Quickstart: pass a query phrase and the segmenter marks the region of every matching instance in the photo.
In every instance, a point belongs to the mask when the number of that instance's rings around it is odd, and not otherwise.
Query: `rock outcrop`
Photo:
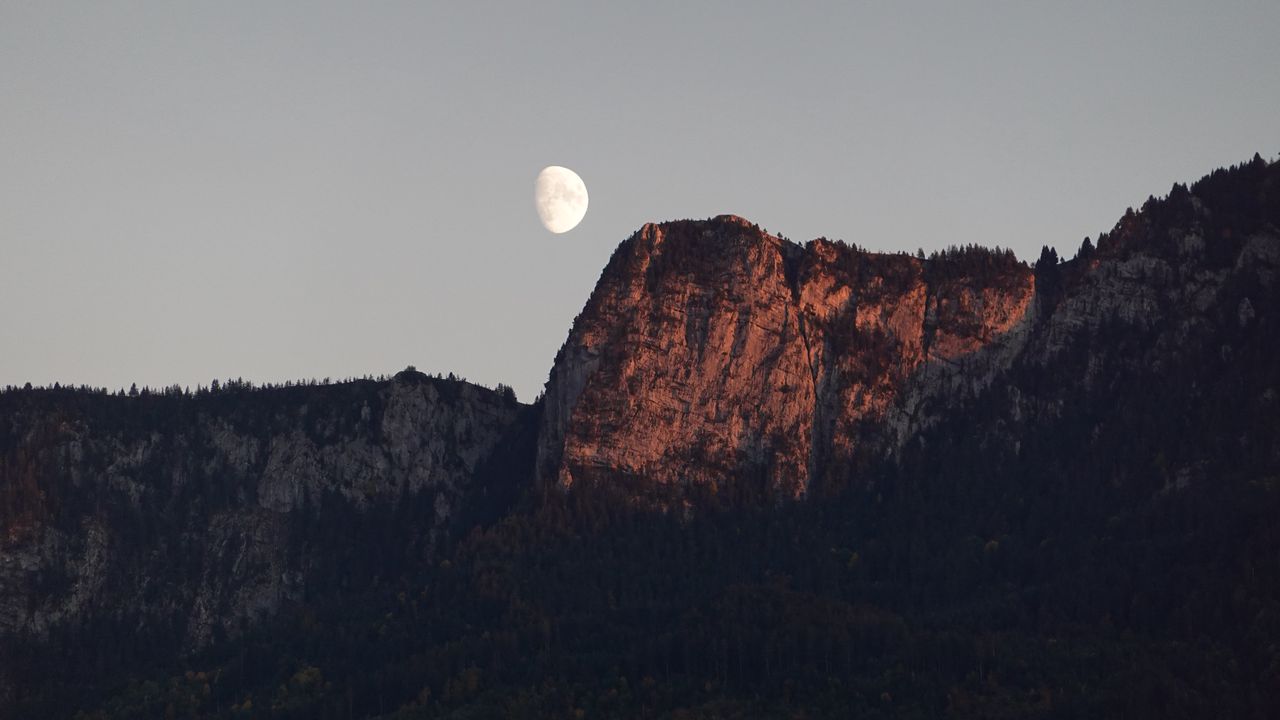
[[[632,477],[663,486],[698,486],[717,493],[795,497],[847,470],[861,452],[885,449],[887,419],[915,422],[913,413],[895,412],[900,399],[994,347],[1022,342],[1021,326],[1035,294],[1032,271],[1007,253],[970,249],[924,259],[868,253],[838,242],[816,240],[803,247],[768,234],[739,217],[723,216],[702,222],[683,221],[646,226],[617,249],[552,368],[539,447],[539,476],[563,486],[601,478]]]
[[[965,418],[969,404],[986,403],[988,414],[970,419],[973,437],[996,437],[1016,447],[1017,423],[1029,417],[1054,417],[1093,390],[1102,367],[1123,378],[1233,350],[1223,327],[1257,331],[1280,269],[1280,165],[1256,158],[1250,163],[1210,175],[1189,188],[1178,184],[1166,199],[1149,201],[1066,263],[1048,251],[1033,269],[1006,252],[967,247],[924,257],[872,253],[821,238],[800,247],[735,216],[647,225],[618,247],[557,357],[546,388],[547,402],[539,439],[537,476],[543,484],[626,483],[633,494],[661,493],[660,505],[690,489],[730,500],[793,497],[858,481],[870,463],[894,462],[914,439],[943,419]]]
[[[1212,488],[1216,476],[1273,488],[1280,459],[1280,349],[1280,165],[1256,159],[1146,203],[1065,263],[1047,249],[1033,269],[1007,252],[968,247],[923,257],[873,253],[822,238],[799,246],[735,216],[647,225],[617,248],[552,367],[543,402],[522,406],[509,394],[407,371],[388,381],[116,396],[82,389],[11,389],[0,393],[0,714],[30,687],[56,694],[29,657],[59,658],[53,683],[90,676],[110,681],[103,668],[121,659],[113,644],[147,648],[147,663],[215,645],[296,605],[341,605],[359,589],[447,576],[438,549],[478,523],[501,518],[518,496],[540,509],[537,488],[620,487],[625,497],[667,509],[701,501],[759,506],[883,480],[874,490],[836,499],[853,503],[899,492],[907,506],[926,495],[936,515],[959,502],[982,538],[1039,537],[1037,527],[1066,504],[1095,521],[1074,542],[1083,549],[1153,497]],[[1274,550],[1263,542],[1249,559]]]
[[[405,371],[391,381],[255,390],[224,390],[210,394],[113,397],[76,391],[40,390],[4,394],[0,416],[0,637],[44,638],[52,629],[118,621],[191,650],[272,614],[281,604],[362,577],[372,577],[406,557],[427,557],[455,525],[500,494],[511,495],[519,479],[485,471],[505,454],[521,453],[520,427],[531,426],[528,407],[484,388]]]

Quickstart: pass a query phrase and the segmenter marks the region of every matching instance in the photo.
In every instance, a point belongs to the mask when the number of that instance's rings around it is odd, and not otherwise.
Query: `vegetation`
[[[899,465],[883,465],[836,497],[775,507],[717,506],[715,498],[700,498],[705,510],[689,518],[637,508],[627,495],[600,488],[530,495],[506,518],[476,527],[437,562],[406,561],[340,589],[339,583],[241,637],[220,643],[203,655],[148,665],[152,647],[134,648],[134,662],[103,684],[49,683],[28,707],[94,718],[210,717],[229,718],[702,717],[1267,717],[1280,703],[1280,526],[1280,480],[1274,451],[1277,408],[1248,390],[1280,384],[1276,333],[1247,334],[1221,324],[1236,351],[1230,360],[1176,355],[1155,376],[1124,326],[1101,330],[1098,341],[1118,349],[1109,356],[1078,350],[1054,369],[1063,378],[1103,356],[1095,393],[1076,387],[1041,391],[1071,404],[1061,420],[1047,415],[1017,429],[1018,444],[973,437],[1001,412],[999,389],[925,435]],[[334,544],[383,554],[388,548],[366,538],[335,538]],[[52,667],[85,650],[71,643],[40,656]],[[1030,388],[1038,373],[1024,367],[1010,385]],[[1168,392],[1150,393],[1142,378],[1158,377]],[[346,560],[354,569],[374,559],[358,551]]]
[[[405,546],[416,520],[432,510],[424,497],[353,513],[321,501],[303,536],[331,558],[301,598],[273,618],[186,657],[160,632],[136,634],[127,614],[100,616],[91,627],[67,628],[46,644],[0,646],[0,661],[24,672],[16,717],[141,718],[705,718],[808,717],[933,718],[1270,718],[1280,706],[1280,438],[1280,284],[1241,272],[1196,322],[1159,313],[1141,324],[1108,317],[1100,327],[1083,327],[1053,355],[1025,361],[911,441],[898,458],[869,461],[820,498],[777,505],[735,499],[734,493],[688,497],[697,512],[663,512],[635,502],[624,482],[569,490],[529,487],[525,454],[485,471],[525,491],[513,508],[501,503],[476,516],[435,553]],[[1033,270],[1048,304],[1081,280],[1087,262],[1143,249],[1175,258],[1186,231],[1203,236],[1205,264],[1226,268],[1250,236],[1280,225],[1280,170],[1257,159],[1150,202],[1065,263],[1048,247]],[[103,405],[61,388],[0,394],[0,415],[34,393],[59,393],[98,409],[100,422],[148,424],[192,406],[186,391]],[[878,259],[908,272],[1029,272],[1011,254],[963,248],[919,259]],[[222,384],[201,400],[259,410]],[[152,416],[107,409],[130,403],[155,409]],[[1211,216],[1186,215],[1195,201],[1213,206]],[[275,393],[313,389],[275,389],[250,396],[263,403]],[[335,393],[334,408],[358,405]]]
[[[86,718],[177,717],[711,717],[808,716],[959,717],[1262,717],[1280,701],[1277,650],[1280,586],[1272,552],[1280,541],[1272,521],[1280,507],[1280,488],[1229,471],[1203,490],[1132,502],[1117,501],[1109,482],[971,471],[940,479],[937,487],[900,480],[849,493],[838,502],[710,512],[687,521],[637,510],[601,492],[555,496],[470,536],[437,566],[409,568],[395,580],[287,612],[279,621],[186,662],[188,670],[143,672],[120,685]]]

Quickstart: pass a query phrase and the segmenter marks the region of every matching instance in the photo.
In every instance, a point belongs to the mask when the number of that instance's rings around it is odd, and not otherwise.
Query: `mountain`
[[[391,380],[116,395],[73,389],[8,389],[0,401],[0,707],[18,716],[397,717],[937,717],[1269,717],[1280,704],[1280,362],[1280,165],[1257,158],[1148,201],[1064,262],[1048,247],[1032,266],[1004,251],[965,246],[923,256],[875,253],[824,238],[800,246],[735,216],[647,225],[617,248],[553,364],[542,400],[523,406],[507,393],[405,371]]]
[[[257,390],[234,386],[192,395],[179,391],[123,397],[60,388],[3,393],[0,406],[0,637],[39,644],[71,637],[87,657],[96,654],[92,645],[125,632],[156,654],[189,653],[271,619],[282,606],[397,574],[405,564],[435,557],[439,547],[479,520],[504,510],[515,494],[509,467],[529,464],[533,447],[527,410],[511,396],[453,380],[433,379],[409,369],[388,381],[359,381],[330,386],[303,385]],[[34,682],[30,666],[8,653],[0,677],[14,673],[5,686]]]
[[[1010,253],[970,249],[925,259],[872,253],[822,239],[800,246],[768,234],[739,217],[722,216],[709,221],[647,225],[618,248],[552,368],[539,450],[540,475],[567,487],[582,480],[635,478],[643,485],[695,485],[744,498],[797,498],[808,493],[814,483],[845,482],[867,458],[894,449],[929,419],[920,405],[957,384],[974,391],[1010,362],[1027,337],[1035,291],[1033,272]]]
[[[1206,361],[1264,332],[1272,320],[1257,307],[1271,303],[1280,245],[1276,237],[1274,170],[1259,159],[1229,175],[1216,175],[1129,215],[1069,263],[1047,256],[1034,271],[1007,252],[966,246],[924,258],[873,253],[822,238],[800,247],[735,216],[646,226],[619,246],[552,367],[539,446],[539,477],[567,488],[577,482],[635,482],[641,494],[692,486],[727,499],[801,497],[814,490],[866,481],[869,465],[898,456],[943,419],[968,418],[968,406],[995,403],[982,420],[998,425],[971,428],[990,442],[1017,445],[1029,424],[1056,422],[1061,405],[1103,393],[1098,412],[1105,413],[1119,382],[1138,382],[1167,367]],[[1215,357],[1210,361],[1225,373],[1235,364]]]

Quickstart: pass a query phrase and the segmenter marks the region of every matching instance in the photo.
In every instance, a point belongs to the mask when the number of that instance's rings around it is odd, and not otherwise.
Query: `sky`
[[[614,247],[646,222],[736,213],[799,242],[823,235],[889,253],[972,243],[1011,248],[1030,261],[1048,244],[1070,257],[1083,238],[1109,229],[1126,209],[1217,167],[1280,153],[1280,2],[939,2],[935,3],[579,2],[0,2],[0,385],[69,383],[108,387],[190,385],[237,377],[256,382],[393,373],[407,366],[515,388],[521,400],[532,400]],[[538,222],[532,195],[537,171],[553,163],[574,169],[590,189],[590,210],[575,231],[553,236]]]

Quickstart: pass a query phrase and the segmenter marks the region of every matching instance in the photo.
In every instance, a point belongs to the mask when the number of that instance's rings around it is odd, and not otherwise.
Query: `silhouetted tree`
[[[1089,237],[1085,237],[1077,254],[1077,258],[1086,262],[1091,259],[1095,252],[1095,249],[1092,242]]]

